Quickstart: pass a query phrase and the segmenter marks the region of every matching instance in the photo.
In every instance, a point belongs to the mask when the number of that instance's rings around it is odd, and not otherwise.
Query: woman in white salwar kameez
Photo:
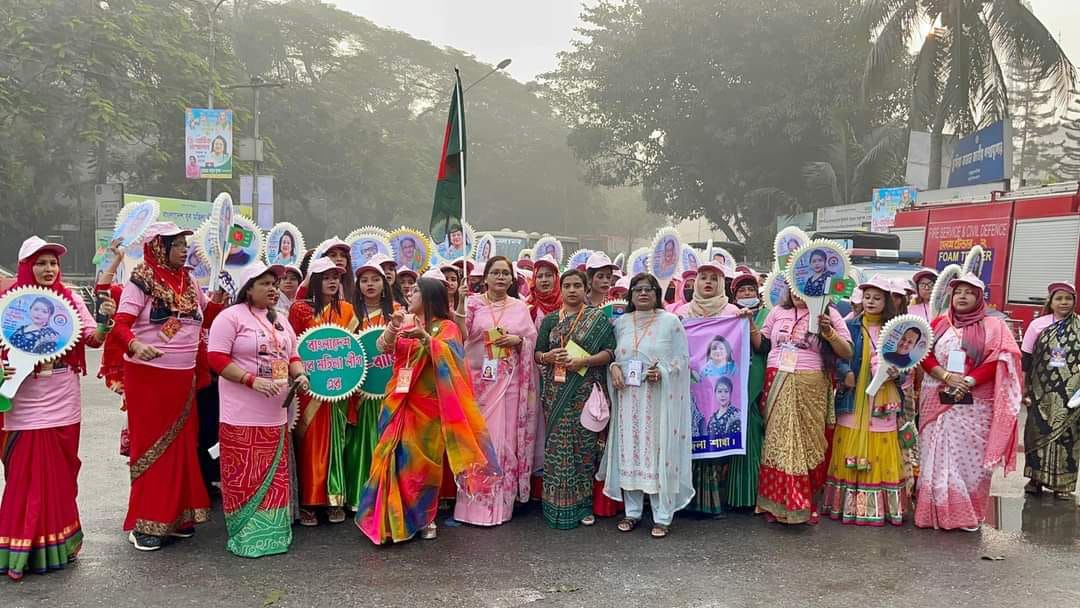
[[[688,340],[679,318],[663,309],[659,284],[652,275],[640,273],[631,280],[630,302],[626,313],[615,322],[617,346],[615,362],[611,364],[609,378],[612,403],[608,442],[596,478],[605,482],[604,495],[624,503],[625,516],[617,525],[622,532],[632,531],[642,518],[645,494],[649,496],[654,522],[652,537],[661,538],[667,535],[675,512],[686,507],[694,495],[691,473],[691,436]]]

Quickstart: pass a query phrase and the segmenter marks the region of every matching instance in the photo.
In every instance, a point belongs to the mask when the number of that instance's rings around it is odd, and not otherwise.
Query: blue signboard
[[[959,187],[1003,181],[1011,177],[1012,169],[1011,130],[1005,121],[1000,121],[958,140],[955,144],[951,161],[948,183],[948,188]]]

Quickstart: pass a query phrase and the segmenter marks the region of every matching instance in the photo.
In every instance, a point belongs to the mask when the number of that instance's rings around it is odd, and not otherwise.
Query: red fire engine
[[[1039,315],[1046,296],[1046,287],[1051,282],[1064,280],[1076,283],[1080,273],[1080,184],[1071,182],[1007,192],[996,192],[979,200],[937,203],[897,212],[892,232],[901,237],[901,249],[923,251],[923,264],[940,270],[952,263],[962,264],[966,254],[976,243],[985,249],[982,278],[988,287],[988,304],[1025,326]]]

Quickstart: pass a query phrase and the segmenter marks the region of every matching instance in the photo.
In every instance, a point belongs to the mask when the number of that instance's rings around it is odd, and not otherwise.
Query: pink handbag
[[[581,414],[580,421],[583,427],[594,432],[600,432],[607,426],[610,415],[610,408],[606,397],[603,391],[598,384],[594,383],[589,397],[586,401]]]

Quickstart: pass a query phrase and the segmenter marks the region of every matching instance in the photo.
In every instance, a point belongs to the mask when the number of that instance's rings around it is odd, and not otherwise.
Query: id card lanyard
[[[566,334],[562,335],[561,344],[562,348],[565,348],[567,344],[572,338],[573,333],[583,317],[585,307],[583,304]],[[564,383],[566,380],[566,368],[562,365],[555,365],[553,372],[553,380],[557,383]],[[561,320],[565,318],[560,311]]]
[[[394,391],[395,394],[405,394],[409,392],[412,383],[413,371],[411,356],[413,349],[414,343],[410,342],[405,364],[398,372],[397,380]]]
[[[253,311],[250,305],[248,305],[249,312],[256,320],[270,335],[273,354],[271,361],[271,379],[276,383],[283,384],[288,382],[288,363],[281,355],[281,346],[277,332],[272,323],[265,323],[262,318]]]

